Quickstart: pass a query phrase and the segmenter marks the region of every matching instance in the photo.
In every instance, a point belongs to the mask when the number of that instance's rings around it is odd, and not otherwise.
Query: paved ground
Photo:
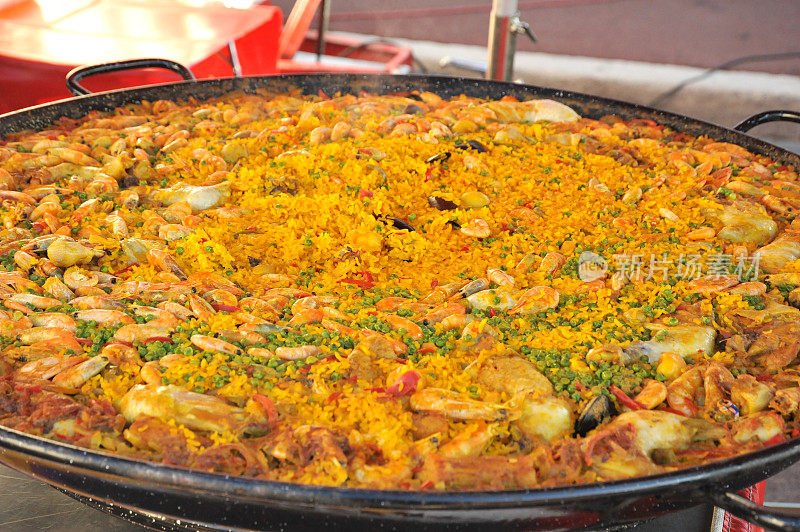
[[[519,50],[603,58],[622,59],[703,67],[711,67],[746,55],[797,52],[793,58],[747,63],[737,68],[800,75],[800,1],[790,0],[518,0],[523,20],[529,22],[539,38],[535,44],[524,38],[519,39]],[[451,43],[486,45],[491,2],[487,0],[412,0],[332,0],[330,30]],[[294,0],[272,0],[288,14]]]

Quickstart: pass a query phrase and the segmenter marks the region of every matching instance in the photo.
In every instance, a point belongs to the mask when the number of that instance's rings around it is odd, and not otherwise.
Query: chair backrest
[[[279,39],[279,50],[280,58],[285,59],[291,59],[299,49],[307,33],[315,14],[319,7],[321,0],[297,0],[286,20]]]

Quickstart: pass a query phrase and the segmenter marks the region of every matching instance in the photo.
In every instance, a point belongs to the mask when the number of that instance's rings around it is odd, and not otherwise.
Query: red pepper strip
[[[426,171],[425,176],[425,181],[429,181],[431,179],[433,167],[431,166],[429,166]]]
[[[489,313],[491,317],[495,317],[497,315],[493,307],[490,307],[489,309]]]
[[[429,347],[424,347],[418,350],[417,353],[422,355],[436,352],[436,348],[428,346]]]
[[[421,485],[420,488],[421,490],[425,490],[430,488],[433,487],[433,482],[431,481],[427,481]]]
[[[213,304],[211,305],[216,311],[233,312],[237,312],[239,309],[239,307],[225,304]]]
[[[13,389],[18,392],[24,392],[22,391],[33,393],[39,393],[42,389],[42,385],[31,385],[17,384]]]
[[[170,337],[162,336],[156,336],[148,338],[142,343],[148,343],[157,341],[159,342],[163,342],[171,344],[173,343],[172,339]]]
[[[371,272],[367,271],[362,271],[364,272],[360,272],[360,273],[366,280],[370,282],[374,282],[374,277]]]
[[[422,377],[417,371],[411,370],[402,374],[396,382],[386,389],[386,392],[396,397],[401,397],[410,395],[416,391],[417,385]]]
[[[359,189],[359,198],[362,198],[367,197],[371,198],[375,195],[372,191],[364,189]]]
[[[326,400],[327,404],[337,400],[338,399],[343,395],[343,392],[335,392],[330,394]]]
[[[584,391],[587,389],[585,385],[578,381],[576,381],[573,383],[577,391]]]
[[[756,377],[756,380],[760,382],[773,380],[774,376],[774,375],[763,374]]]
[[[661,407],[660,410],[678,415],[682,416],[687,417],[684,413],[676,409],[669,407]]]
[[[118,276],[130,270],[134,266],[133,264],[128,266],[127,266],[113,273],[114,276]]]
[[[356,384],[357,382],[357,376],[355,375],[351,375],[351,376],[347,378],[345,382],[349,383],[350,384]]]
[[[642,404],[635,400],[631,398],[626,394],[618,387],[613,384],[609,386],[609,391],[611,391],[619,401],[622,405],[632,410],[642,410],[646,409]]]
[[[791,437],[794,438],[800,436],[800,429],[796,428],[792,430]]]
[[[77,337],[76,339],[78,342],[79,343],[83,345],[92,345],[93,343],[93,341],[91,339],[87,338]]]
[[[263,407],[266,412],[267,417],[269,425],[273,427],[277,424],[278,420],[278,412],[276,407],[273,401],[268,397],[261,394],[254,394],[253,399]]]
[[[346,278],[339,281],[341,283],[346,283],[355,285],[362,288],[370,288],[375,287],[373,283],[367,280],[363,280],[348,278]]]
[[[765,446],[770,446],[785,442],[786,440],[785,436],[782,434],[777,434],[765,442],[764,443]]]
[[[371,387],[373,388],[368,388],[367,391],[369,391],[377,393],[385,393],[387,392],[386,388],[382,387]]]

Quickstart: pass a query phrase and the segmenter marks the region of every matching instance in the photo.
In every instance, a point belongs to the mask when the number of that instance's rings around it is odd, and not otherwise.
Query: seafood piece
[[[716,337],[716,330],[712,327],[685,324],[672,327],[655,323],[650,323],[645,326],[652,331],[653,336],[651,340],[632,344],[623,350],[630,356],[635,359],[646,356],[650,362],[657,362],[663,353],[671,352],[681,356],[696,355],[700,353],[712,354]]]
[[[146,252],[145,256],[148,263],[162,271],[173,273],[175,275],[181,280],[186,280],[187,276],[183,269],[171,255],[164,251],[156,249],[151,249]]]
[[[701,366],[695,366],[682,374],[669,384],[667,388],[667,400],[670,407],[682,413],[687,416],[693,416],[698,410],[696,398],[698,391],[702,389],[705,368]]]
[[[154,193],[154,197],[165,204],[170,205],[180,202],[187,202],[195,213],[201,211],[215,207],[219,205],[230,196],[230,183],[224,182],[215,185],[207,186],[197,186],[179,182],[169,188],[158,191]]]
[[[263,435],[270,429],[266,419],[247,410],[230,405],[220,398],[188,391],[175,385],[158,386],[150,385],[136,385],[120,399],[119,409],[129,423],[145,416],[152,416],[168,422],[173,421],[190,429],[204,431],[229,432],[254,436]]]
[[[786,232],[770,243],[758,249],[753,256],[753,261],[757,260],[760,268],[767,273],[775,273],[780,271],[789,262],[800,258],[800,234]]]
[[[47,247],[47,257],[54,265],[65,268],[79,264],[87,264],[97,258],[104,256],[104,251],[87,247],[75,241],[63,237],[55,240]]]
[[[589,400],[584,406],[574,426],[575,433],[582,437],[616,414],[616,410],[610,399],[605,395],[596,395]]]
[[[118,325],[126,325],[134,323],[134,319],[127,314],[119,310],[99,309],[77,310],[73,315],[75,319],[87,322],[92,321],[96,322],[103,327]]]
[[[739,444],[744,444],[756,440],[762,442],[767,442],[778,436],[782,436],[784,431],[784,423],[782,418],[776,412],[766,411],[756,412],[756,413],[741,417],[732,422],[730,432],[734,441]]]
[[[195,334],[190,337],[191,343],[200,349],[208,351],[215,351],[231,355],[239,355],[243,354],[243,350],[228,342],[209,336]]]
[[[52,378],[52,383],[69,388],[79,388],[91,378],[98,374],[109,364],[109,360],[102,356],[95,356],[77,364],[59,373]]]
[[[667,387],[664,383],[651,379],[646,380],[642,389],[633,399],[638,403],[650,410],[654,409],[666,400],[668,391]]]
[[[541,395],[550,395],[554,393],[553,387],[549,380],[536,369],[532,363],[520,356],[512,355],[508,356],[495,356],[482,361],[478,359],[463,370],[479,382],[493,389],[506,392],[511,395],[524,394],[531,392]]]
[[[558,397],[548,397],[533,393],[514,399],[509,403],[515,406],[520,412],[520,418],[511,424],[521,431],[528,440],[535,441],[541,439],[547,442],[553,441],[559,438],[566,437],[572,433],[575,421],[572,406],[565,399]]]
[[[589,438],[585,454],[587,464],[605,478],[609,479],[626,478],[634,475],[653,474],[663,469],[652,460],[653,453],[658,450],[680,451],[688,448],[693,441],[721,439],[727,432],[724,428],[704,420],[687,418],[676,414],[657,410],[638,410],[622,413]]]
[[[491,308],[500,311],[508,311],[514,307],[518,301],[514,294],[503,288],[491,289],[482,291],[469,296],[466,299],[471,309],[484,310]]]
[[[496,433],[496,427],[483,421],[478,421],[467,426],[464,430],[457,434],[445,444],[439,447],[439,453],[448,458],[453,458],[475,456],[480,455],[489,445],[493,439]]]
[[[38,312],[30,314],[29,318],[31,323],[38,327],[56,327],[69,332],[74,333],[77,329],[77,325],[74,319],[68,315],[56,312]]]
[[[533,314],[556,308],[560,300],[560,295],[558,291],[548,286],[535,286],[522,294],[518,299],[516,304],[509,310],[509,314]]]
[[[501,421],[519,418],[519,412],[512,408],[502,405],[467,399],[463,399],[459,393],[438,388],[425,388],[414,393],[410,398],[410,407],[416,411],[424,411],[439,412],[450,418],[460,420],[472,420]]]
[[[773,397],[773,393],[769,386],[756,380],[752,375],[743,374],[738,376],[732,384],[730,392],[730,399],[739,409],[741,415],[747,415],[766,409]],[[779,393],[783,390],[778,390],[775,394],[776,401]]]
[[[134,343],[141,343],[155,339],[168,337],[170,333],[169,329],[146,324],[130,324],[122,327],[115,332],[114,339],[121,342]]]
[[[761,246],[776,236],[778,225],[766,212],[750,203],[738,203],[724,209],[721,213],[714,213],[725,226],[718,232],[718,237],[733,243],[750,244]]]

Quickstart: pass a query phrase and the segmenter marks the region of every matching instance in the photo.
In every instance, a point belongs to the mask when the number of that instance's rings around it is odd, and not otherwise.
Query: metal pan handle
[[[763,124],[776,121],[787,121],[800,123],[800,113],[788,110],[771,110],[755,114],[746,119],[733,127],[734,130],[742,132],[747,132],[754,127]]]
[[[91,92],[78,83],[83,78],[94,75],[127,70],[146,68],[161,68],[173,71],[182,76],[184,80],[194,80],[195,78],[191,71],[186,67],[179,63],[167,59],[153,58],[147,58],[143,59],[134,59],[77,67],[69,72],[66,77],[66,86],[75,96],[91,94]]]
[[[751,501],[735,493],[725,493],[709,494],[714,504],[734,515],[752,523],[771,529],[790,532],[800,530],[800,511],[783,510],[764,506]]]

